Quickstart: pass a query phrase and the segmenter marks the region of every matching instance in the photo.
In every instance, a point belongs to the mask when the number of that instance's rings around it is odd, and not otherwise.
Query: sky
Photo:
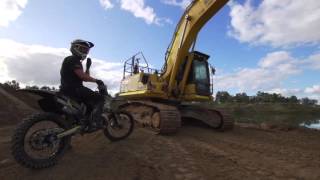
[[[93,76],[102,79],[113,93],[119,91],[119,84],[122,78],[123,62],[136,53],[141,51],[152,66],[161,70],[166,49],[171,40],[175,27],[190,0],[48,0],[0,0],[0,82],[11,80],[16,80],[23,85],[40,85],[59,86],[60,76],[59,71],[64,57],[70,55],[69,49],[71,40],[80,38],[94,42],[95,46],[90,52],[93,62],[91,71]],[[302,1],[292,0],[232,0],[212,18],[203,28],[199,34],[195,49],[211,56],[209,62],[216,67],[217,72],[214,78],[214,91],[228,91],[232,94],[243,92],[253,96],[257,91],[280,93],[285,96],[295,95],[299,97],[307,97],[320,100],[320,0],[306,0]]]

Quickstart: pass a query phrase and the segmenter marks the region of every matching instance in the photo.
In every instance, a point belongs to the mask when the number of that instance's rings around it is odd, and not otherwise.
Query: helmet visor
[[[77,48],[80,53],[87,54],[89,53],[90,48],[86,46],[82,45],[78,45],[78,47]]]

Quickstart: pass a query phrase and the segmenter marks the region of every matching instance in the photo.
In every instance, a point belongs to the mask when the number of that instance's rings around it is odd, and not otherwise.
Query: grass
[[[223,104],[215,105],[219,108],[222,108],[226,110],[231,113],[237,122],[252,123],[258,123],[269,122],[273,123],[282,124],[298,125],[301,123],[309,123],[320,119],[320,106],[309,106],[298,104],[256,104],[227,103]]]

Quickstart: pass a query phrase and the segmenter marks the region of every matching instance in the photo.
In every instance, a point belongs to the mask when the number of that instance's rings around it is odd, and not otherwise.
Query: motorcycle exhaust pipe
[[[57,138],[60,139],[67,136],[72,135],[78,132],[81,128],[81,126],[77,126],[73,128],[63,132],[57,135]]]

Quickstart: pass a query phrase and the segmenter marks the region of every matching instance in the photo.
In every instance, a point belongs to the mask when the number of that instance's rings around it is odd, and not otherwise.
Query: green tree
[[[6,81],[4,84],[5,88],[6,87],[12,88],[16,90],[20,89],[19,83],[17,81],[13,80],[11,81]]]
[[[248,103],[249,101],[249,96],[245,93],[238,93],[234,96],[233,100],[236,102],[241,103]]]
[[[295,96],[291,96],[288,100],[288,102],[294,104],[298,104],[299,102],[298,98]]]
[[[35,85],[31,86],[26,86],[26,89],[37,90],[39,90],[39,87]]]
[[[46,86],[42,86],[40,89],[42,90],[51,91],[50,87]]]
[[[310,98],[306,97],[301,99],[301,103],[304,105],[315,105],[319,102],[318,101],[313,99],[308,99]]]
[[[218,103],[224,103],[232,101],[232,96],[226,91],[218,91],[216,95],[216,97],[215,101]]]

